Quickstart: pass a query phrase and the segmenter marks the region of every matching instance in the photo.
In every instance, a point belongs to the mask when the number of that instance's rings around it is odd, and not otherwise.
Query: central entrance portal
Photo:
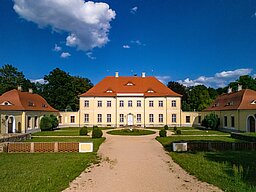
[[[133,124],[133,116],[130,112],[127,116],[127,118],[128,126],[132,126]]]

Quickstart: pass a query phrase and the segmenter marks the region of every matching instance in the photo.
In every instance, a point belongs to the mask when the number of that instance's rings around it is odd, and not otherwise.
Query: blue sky
[[[165,83],[171,80],[180,82],[186,85],[204,84],[208,86],[217,87],[227,85],[227,83],[236,79],[241,75],[249,74],[256,78],[256,1],[242,0],[203,0],[199,1],[171,0],[146,0],[104,1],[84,2],[80,0],[73,0],[67,3],[61,0],[38,1],[30,0],[2,0],[0,7],[0,65],[12,64],[24,73],[26,77],[32,80],[40,79],[57,67],[71,74],[89,78],[95,84],[105,76],[114,75],[115,71],[124,76],[136,74],[140,75],[142,71],[147,74],[156,76]]]

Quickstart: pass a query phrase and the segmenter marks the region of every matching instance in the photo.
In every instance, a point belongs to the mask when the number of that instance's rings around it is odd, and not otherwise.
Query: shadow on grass
[[[243,167],[239,169],[242,169],[240,173],[238,173],[243,181],[251,185],[256,186],[256,165],[255,163],[256,155],[255,151],[227,151],[223,152],[206,152],[204,157],[208,160],[213,161],[220,163],[224,163],[229,164],[233,167],[233,170],[227,170],[227,173],[232,175],[236,174],[234,168],[234,166],[238,168],[242,166]]]

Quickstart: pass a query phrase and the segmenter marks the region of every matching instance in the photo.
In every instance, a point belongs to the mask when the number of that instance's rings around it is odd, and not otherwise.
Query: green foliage
[[[101,138],[103,134],[104,133],[100,130],[102,129],[97,128],[93,128],[92,133],[92,138]]]
[[[177,131],[177,127],[175,125],[174,129],[175,133]]]
[[[56,68],[47,75],[43,79],[48,82],[48,83],[44,85],[43,91],[43,95],[44,97],[48,102],[48,103],[54,107],[59,110],[63,110],[64,111],[67,107],[68,105],[74,111],[79,109],[79,95],[85,92],[92,87],[92,84],[89,79],[85,78],[77,77],[72,76],[58,68]]]
[[[81,128],[79,134],[82,135],[88,135],[88,131],[86,126],[85,126]]]
[[[176,133],[177,135],[181,135],[181,130],[177,130]]]
[[[166,130],[170,129],[169,128],[168,125],[165,125],[164,128]]]
[[[159,132],[159,136],[162,137],[166,137],[167,135],[167,131],[165,129],[161,129]]]
[[[17,89],[18,86],[21,86],[24,91],[28,91],[29,88],[35,89],[35,85],[25,78],[24,74],[22,72],[18,71],[18,69],[9,64],[4,64],[0,69],[0,95],[12,89]]]
[[[206,115],[202,122],[202,126],[205,126],[207,128],[216,129],[218,128],[220,123],[219,120],[218,116],[216,114],[212,113],[207,115]]]
[[[150,130],[140,129],[123,129],[119,130],[115,130],[106,132],[109,134],[116,135],[129,135],[134,136],[145,135],[154,134],[155,132]]]
[[[52,128],[56,128],[58,125],[58,120],[56,116],[52,114],[50,115],[46,115],[43,117],[42,118],[40,122],[40,129],[43,131],[50,131],[54,129]]]

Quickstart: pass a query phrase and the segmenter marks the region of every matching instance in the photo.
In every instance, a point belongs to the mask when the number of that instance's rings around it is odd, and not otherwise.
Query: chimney
[[[22,87],[20,86],[18,86],[17,90],[22,91]]]
[[[230,87],[228,87],[228,93],[227,91],[228,94],[232,93],[232,88]]]
[[[116,78],[119,77],[119,73],[117,72],[115,72],[115,76]]]
[[[31,88],[29,88],[29,93],[33,93],[33,89]]]
[[[142,72],[142,77],[144,78],[146,76],[145,72]]]
[[[242,85],[238,84],[238,91],[241,91],[242,89]]]

